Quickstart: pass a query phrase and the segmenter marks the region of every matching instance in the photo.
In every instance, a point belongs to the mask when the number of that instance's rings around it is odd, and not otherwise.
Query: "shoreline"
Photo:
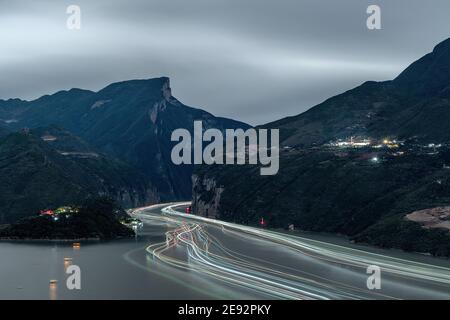
[[[100,238],[88,238],[68,239],[42,239],[26,238],[20,239],[22,238],[0,238],[0,242],[47,242],[51,243],[60,242],[64,243],[75,242],[94,242],[107,241]],[[116,239],[111,239],[114,240],[118,240],[123,238],[118,238]]]

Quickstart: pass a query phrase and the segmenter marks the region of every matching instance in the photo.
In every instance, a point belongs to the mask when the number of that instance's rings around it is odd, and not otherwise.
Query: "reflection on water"
[[[58,297],[57,292],[57,283],[53,282],[51,282],[49,286],[49,299],[52,300],[57,300]]]
[[[150,268],[148,269],[152,268],[152,266],[154,263],[154,257],[151,255],[146,255],[146,264],[147,268]]]
[[[0,299],[107,299],[208,299],[216,297],[209,293],[207,288],[210,284],[197,275],[161,266],[144,250],[149,244],[161,242],[165,238],[166,226],[161,225],[154,227],[144,227],[137,238],[107,242],[58,243],[26,242],[0,242]],[[65,273],[70,265],[77,265],[83,270],[81,278],[81,290],[69,290],[66,286],[67,277],[71,276]],[[57,280],[57,283],[50,283],[50,280]],[[196,287],[191,289],[191,283]],[[237,299],[241,294],[237,293]]]
[[[268,298],[248,289],[227,285],[191,270],[177,269],[162,263],[157,259],[146,253],[145,248],[149,245],[166,241],[166,232],[174,227],[172,224],[161,223],[150,226],[146,225],[137,238],[110,242],[84,242],[80,244],[64,243],[57,244],[49,243],[0,242],[0,299],[181,299],[209,299],[213,298],[232,299],[262,299]],[[310,262],[307,257],[295,256],[288,250],[280,250],[279,246],[263,244],[238,236],[223,237],[221,229],[217,229],[216,237],[220,235],[224,245],[234,250],[260,258],[273,259],[280,264],[287,264],[295,268],[307,266]],[[83,270],[81,280],[81,290],[69,290],[66,286],[67,277],[66,270],[71,265],[77,265]],[[178,257],[189,259],[185,250],[176,247],[173,253]],[[325,266],[319,265],[323,270],[330,272]],[[58,282],[49,283],[53,279]]]
[[[70,260],[64,260],[64,270],[68,270],[67,269],[71,264],[72,266],[72,261]]]

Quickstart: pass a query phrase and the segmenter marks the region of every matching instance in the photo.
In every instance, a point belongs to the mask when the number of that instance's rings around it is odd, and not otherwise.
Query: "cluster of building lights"
[[[135,230],[143,227],[143,222],[139,219],[135,218],[131,218],[129,217],[125,219],[122,219],[120,222],[124,225]]]
[[[363,147],[371,145],[371,140],[367,139],[363,139],[359,140],[357,139],[353,139],[353,137],[351,137],[350,140],[346,140],[342,141],[343,140],[337,140],[339,141],[330,143],[330,145],[340,147]]]
[[[394,149],[399,148],[400,143],[396,140],[391,140],[387,138],[385,139],[380,143],[375,142],[369,139],[356,139],[352,137],[351,136],[349,140],[339,140],[335,142],[331,142],[330,145],[332,146],[345,148],[350,147],[356,148],[367,147],[371,146],[373,148],[384,148],[386,147],[390,149]]]
[[[48,216],[52,217],[54,221],[58,221],[60,219],[61,215],[64,215],[66,219],[67,218],[71,215],[75,213],[78,213],[79,209],[75,207],[68,206],[64,206],[58,208],[54,210],[49,209],[43,210],[40,211],[40,215],[43,216]]]

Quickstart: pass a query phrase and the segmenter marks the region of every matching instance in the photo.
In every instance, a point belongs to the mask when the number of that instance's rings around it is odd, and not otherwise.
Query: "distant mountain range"
[[[35,210],[72,202],[87,194],[109,194],[126,206],[142,205],[162,200],[188,199],[191,195],[191,177],[193,166],[188,165],[176,166],[171,163],[170,154],[173,144],[170,140],[173,129],[184,128],[193,131],[193,121],[202,119],[204,128],[248,128],[248,124],[214,116],[202,110],[186,106],[172,96],[169,78],[163,77],[146,80],[132,80],[112,84],[97,92],[78,89],[62,91],[31,101],[16,99],[0,100],[0,172],[2,193],[0,197],[0,223],[13,220],[17,217],[32,214]]]
[[[450,214],[427,218],[436,220],[434,225],[440,228],[425,227],[404,217],[417,210],[449,205],[450,201],[450,53],[450,38],[435,47],[432,52],[412,64],[394,80],[382,82],[367,82],[356,88],[331,98],[303,113],[267,124],[260,127],[279,129],[282,147],[280,155],[280,172],[274,176],[260,176],[258,166],[228,166],[204,167],[195,172],[193,190],[193,208],[195,213],[248,224],[257,224],[262,217],[270,227],[286,228],[291,225],[298,229],[346,234],[356,240],[383,246],[450,256],[450,237],[447,226]]]

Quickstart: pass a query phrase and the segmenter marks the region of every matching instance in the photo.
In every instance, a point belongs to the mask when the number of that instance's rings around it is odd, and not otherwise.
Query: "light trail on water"
[[[149,245],[145,250],[152,256],[168,266],[195,272],[229,284],[257,292],[269,297],[279,299],[396,299],[395,296],[379,292],[371,292],[364,286],[358,286],[298,268],[281,264],[266,258],[255,257],[250,254],[240,253],[228,247],[208,230],[212,228],[219,228],[223,233],[245,242],[246,240],[259,241],[290,250],[296,254],[311,258],[341,268],[350,268],[364,274],[369,265],[378,265],[385,273],[418,281],[430,281],[437,285],[450,289],[450,268],[443,267],[402,259],[305,238],[268,230],[255,228],[187,214],[177,211],[177,207],[189,205],[189,203],[172,203],[161,209],[159,214],[150,211],[154,206],[133,210],[132,214],[150,224],[167,224],[166,241]],[[179,256],[180,249],[186,254],[187,258]]]

